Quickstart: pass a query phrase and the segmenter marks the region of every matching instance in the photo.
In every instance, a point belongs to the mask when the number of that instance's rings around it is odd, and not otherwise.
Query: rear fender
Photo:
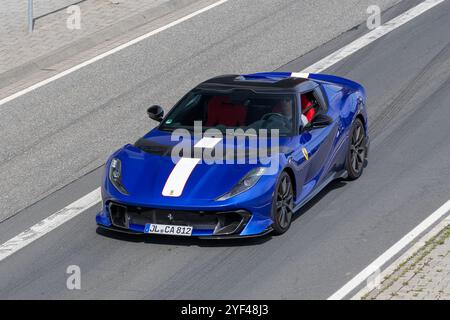
[[[364,87],[359,84],[356,82],[345,78],[332,75],[322,74],[308,74],[308,79],[321,82],[327,82],[333,84],[335,84],[347,89],[352,90],[350,91],[360,92],[364,99],[366,95]]]

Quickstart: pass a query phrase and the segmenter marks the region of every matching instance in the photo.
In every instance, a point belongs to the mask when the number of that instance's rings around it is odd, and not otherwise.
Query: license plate
[[[193,227],[187,226],[168,225],[156,224],[146,224],[144,232],[150,234],[162,234],[166,235],[185,236],[190,236],[192,235]]]

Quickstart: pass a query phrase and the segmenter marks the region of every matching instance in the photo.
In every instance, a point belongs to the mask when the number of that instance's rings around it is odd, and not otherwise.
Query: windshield
[[[253,129],[257,132],[261,129],[268,129],[266,130],[278,129],[280,135],[291,135],[294,125],[295,96],[287,94],[259,94],[252,91],[235,90],[228,94],[198,90],[189,93],[177,104],[167,116],[159,128],[161,130],[172,131],[179,128],[194,130],[194,121],[201,122],[203,130],[214,128],[218,129],[224,132],[227,129]]]

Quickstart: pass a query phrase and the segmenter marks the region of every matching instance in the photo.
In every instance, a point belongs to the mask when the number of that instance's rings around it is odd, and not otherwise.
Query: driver
[[[276,104],[272,111],[273,113],[277,113],[281,115],[289,121],[292,121],[293,115],[292,100],[288,98],[285,98]]]
[[[288,98],[283,98],[273,107],[272,112],[273,113],[278,114],[283,117],[282,118],[284,125],[286,129],[291,130],[293,121],[293,103],[292,99]]]
[[[312,106],[312,102],[303,94],[301,97],[302,112],[300,116],[300,120],[303,128],[305,128],[311,125],[311,121],[315,114],[315,110]],[[293,114],[292,99],[285,98],[278,102],[275,106],[272,111],[274,113],[280,114],[286,119],[288,123],[292,123]]]
[[[272,111],[272,112],[281,115],[284,119],[283,123],[284,122],[287,129],[292,129],[293,111],[292,99],[286,98],[284,98],[276,104]]]

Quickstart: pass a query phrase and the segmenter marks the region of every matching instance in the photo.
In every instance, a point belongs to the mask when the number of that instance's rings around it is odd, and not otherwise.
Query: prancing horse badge
[[[302,151],[304,156],[307,161],[309,160],[309,155],[307,150],[304,146],[302,149]]]

